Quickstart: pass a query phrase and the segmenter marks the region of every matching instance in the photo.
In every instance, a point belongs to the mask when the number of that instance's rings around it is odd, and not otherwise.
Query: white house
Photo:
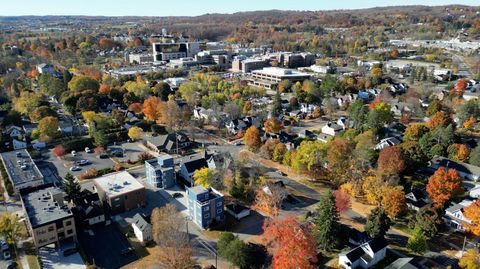
[[[136,213],[132,219],[132,221],[131,225],[133,229],[134,233],[136,237],[143,245],[151,241],[152,241],[152,228],[151,224],[146,221],[139,213]]]
[[[380,261],[384,259],[386,255],[386,250],[388,245],[386,241],[383,237],[379,237],[371,240],[361,245],[346,252],[339,254],[339,265],[346,269],[369,268],[376,264]]]
[[[465,225],[470,224],[471,224],[471,221],[464,216],[463,212],[465,208],[471,205],[471,204],[475,201],[466,199],[461,202],[457,204],[453,204],[448,208],[445,210],[445,214],[444,219],[445,223],[455,231],[461,231],[459,232],[465,231]]]
[[[250,208],[244,206],[239,204],[232,204],[234,203],[226,205],[227,212],[231,215],[236,219],[239,220],[250,215]]]
[[[344,130],[344,126],[343,128],[342,126],[337,124],[337,123],[330,122],[321,128],[322,133],[333,136],[336,136],[340,131]]]
[[[383,139],[375,146],[374,150],[381,150],[388,147],[398,145],[402,142],[400,140],[394,137],[388,137]]]

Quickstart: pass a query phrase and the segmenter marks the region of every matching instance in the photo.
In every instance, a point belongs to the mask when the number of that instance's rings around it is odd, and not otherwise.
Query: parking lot
[[[127,142],[114,146],[109,147],[109,150],[120,149],[122,149],[124,154],[123,157],[118,157],[117,159],[122,162],[124,162],[128,160],[135,161],[138,159],[138,155],[144,151],[143,149],[139,147],[139,143],[142,143],[140,142],[134,142],[132,143]]]
[[[98,267],[106,269],[114,269],[119,268],[138,259],[138,258],[134,251],[130,252],[126,255],[122,255],[122,251],[130,247],[131,247],[127,239],[114,224],[111,224],[106,226],[100,225],[89,228],[90,230],[79,231],[78,238],[81,245],[86,254],[90,258],[90,262],[95,263]]]
[[[37,162],[37,164],[42,171],[47,170],[47,175],[54,174],[58,175],[58,177],[63,178],[67,173],[71,173],[72,175],[77,176],[83,173],[90,168],[94,168],[98,170],[107,168],[111,168],[115,163],[109,158],[102,159],[98,158],[98,154],[94,153],[87,153],[84,151],[80,151],[76,152],[76,156],[72,156],[70,152],[65,155],[63,159],[58,158],[50,151],[44,154],[45,158],[41,161]],[[77,171],[71,171],[69,169],[81,160],[88,160],[91,164],[80,166],[81,170]],[[52,180],[56,177],[54,176],[47,176]]]
[[[48,269],[81,269],[85,268],[83,261],[79,253],[77,252],[64,258],[63,251],[68,248],[73,247],[73,245],[69,246],[63,247],[59,249],[44,247],[39,249],[39,256],[42,260],[43,264],[43,268]]]

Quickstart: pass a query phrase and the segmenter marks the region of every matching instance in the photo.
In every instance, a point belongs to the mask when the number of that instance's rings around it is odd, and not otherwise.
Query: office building
[[[1,153],[0,156],[4,165],[6,171],[10,180],[11,181],[16,192],[24,188],[38,186],[44,184],[44,178],[42,174],[36,165],[33,161],[30,155],[26,149],[19,150]]]
[[[201,51],[204,46],[201,42],[179,42],[175,43],[152,43],[153,49],[153,53],[154,61],[169,61],[173,59],[178,59],[188,57],[194,57],[197,53]]]
[[[280,81],[284,80],[289,80],[293,83],[299,82],[303,82],[303,81],[311,78],[311,75],[306,73],[302,73],[295,70],[276,67],[267,67],[260,70],[256,70],[252,71],[252,78],[249,83],[249,85],[258,87],[262,87],[267,89],[271,89],[277,86]]]

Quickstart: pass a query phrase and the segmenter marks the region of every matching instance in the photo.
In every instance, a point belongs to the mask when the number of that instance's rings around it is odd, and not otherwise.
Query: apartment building
[[[174,160],[171,155],[162,155],[154,159],[145,162],[145,168],[147,181],[153,186],[160,188],[169,188],[175,186],[175,169]]]
[[[201,186],[196,186],[189,189],[188,187],[186,191],[188,199],[188,209],[189,215],[196,224],[203,229],[207,228],[213,224],[223,222],[225,218],[224,211],[224,195],[212,188],[207,189]]]

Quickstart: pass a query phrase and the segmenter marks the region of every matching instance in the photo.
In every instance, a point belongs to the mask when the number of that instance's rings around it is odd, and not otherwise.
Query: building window
[[[204,215],[204,217],[205,219],[210,218],[210,214],[208,213]]]
[[[53,226],[49,226],[51,227],[48,227],[48,232],[50,232],[54,231],[54,227]]]
[[[217,204],[217,208],[218,207],[222,206],[222,202],[220,201],[218,202],[217,202],[216,206]]]
[[[70,229],[66,231],[67,235],[73,234],[73,230],[71,229]]]
[[[217,214],[221,214],[223,210],[221,209],[217,209],[216,213],[217,211]]]
[[[71,221],[67,221],[65,224],[67,226],[69,226],[73,223]]]
[[[209,209],[209,206],[205,206],[204,209],[205,212],[209,211],[210,207]]]

